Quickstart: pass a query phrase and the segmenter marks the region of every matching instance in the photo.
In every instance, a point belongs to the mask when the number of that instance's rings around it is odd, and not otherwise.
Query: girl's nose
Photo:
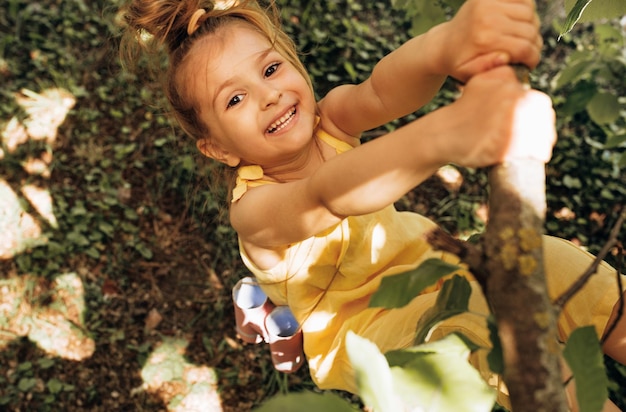
[[[264,96],[261,104],[263,109],[269,108],[273,105],[277,104],[282,96],[282,92],[274,88],[269,87],[264,91],[263,96]]]

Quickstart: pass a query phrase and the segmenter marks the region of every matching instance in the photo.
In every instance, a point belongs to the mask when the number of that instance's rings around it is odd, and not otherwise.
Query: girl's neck
[[[325,152],[324,144],[315,136],[306,148],[299,153],[293,160],[288,163],[287,167],[282,166],[274,168],[264,168],[264,174],[267,179],[282,183],[298,180],[311,176],[328,158],[329,154]]]

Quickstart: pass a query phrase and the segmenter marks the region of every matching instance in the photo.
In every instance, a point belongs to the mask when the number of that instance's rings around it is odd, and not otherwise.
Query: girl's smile
[[[296,107],[294,106],[286,113],[282,116],[276,121],[271,124],[266,133],[273,134],[278,133],[287,127],[295,117],[297,113]]]

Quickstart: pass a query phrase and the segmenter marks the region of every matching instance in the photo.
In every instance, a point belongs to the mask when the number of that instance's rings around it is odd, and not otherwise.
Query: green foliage
[[[357,410],[341,397],[330,392],[319,393],[307,392],[301,393],[294,393],[287,395],[277,395],[266,402],[260,407],[253,410],[256,412],[317,412],[321,411],[344,412],[353,412]]]
[[[403,0],[392,0],[391,2],[393,7],[404,11],[411,20],[411,26],[410,35],[415,36],[425,32],[432,27],[449,19],[458,10],[465,0],[429,0],[425,1]]]
[[[375,410],[383,412],[390,412],[402,410],[402,403],[396,393],[391,371],[386,359],[375,344],[357,335],[352,332],[348,332],[346,339],[346,349],[355,372],[355,378],[359,393],[366,404],[371,406]]]
[[[427,310],[420,319],[416,327],[416,334],[414,343],[419,344],[425,342],[431,330],[441,322],[454,316],[467,312],[468,308],[469,298],[471,294],[471,288],[469,282],[463,277],[457,275],[446,281],[437,295],[437,299],[435,305]]]
[[[313,82],[318,97],[322,97],[333,87],[340,84],[361,82],[369,76],[375,63],[406,40],[408,27],[404,22],[404,15],[389,7],[386,1],[365,2],[354,0],[345,0],[321,2],[278,0],[277,3],[281,10],[285,30],[296,43],[302,55],[302,59]]]
[[[621,0],[565,0],[565,5],[567,16],[564,26],[561,31],[561,35],[570,32],[576,23],[580,21],[586,22],[609,18],[619,18],[626,15],[626,3]]]
[[[371,342],[352,334],[348,336],[347,347],[351,361],[356,369],[359,392],[368,405],[372,405],[375,410],[386,411],[409,410],[429,410],[446,411],[450,410],[479,411],[491,411],[495,401],[495,391],[486,384],[480,375],[467,361],[470,351],[464,339],[454,334],[448,336],[438,341],[388,353],[383,356]]]
[[[562,104],[559,108],[559,113],[565,120],[582,113],[586,114],[602,132],[604,140],[597,143],[604,143],[607,149],[616,148],[626,142],[626,116],[622,113],[626,106],[626,102],[620,101],[619,96],[623,96],[626,92],[626,59],[622,52],[625,45],[625,40],[621,30],[616,25],[608,24],[593,25],[594,42],[585,44],[585,47],[569,55],[567,59],[567,66],[561,70],[553,84],[553,89],[556,93],[565,92],[560,99]],[[617,166],[622,167],[626,166],[626,155],[622,154],[617,161]]]
[[[577,400],[581,412],[596,412],[601,411],[608,396],[607,385],[608,387],[608,381],[601,348],[594,326],[590,326],[574,330],[570,336],[563,352],[563,356],[571,369],[577,385]]]
[[[580,25],[571,33],[564,35],[559,45],[554,38],[547,38],[547,44],[562,48],[565,43],[572,50],[562,62],[547,58],[545,64],[553,68],[553,78],[545,87],[550,92],[556,107],[559,138],[548,170],[547,193],[549,211],[546,222],[549,233],[569,239],[577,239],[582,243],[590,246],[590,252],[597,252],[600,246],[608,237],[609,228],[615,218],[610,212],[619,208],[626,196],[626,183],[623,172],[626,162],[626,103],[620,96],[626,95],[626,61],[622,53],[625,40],[617,21],[592,25]]]
[[[438,259],[433,258],[425,261],[413,270],[399,274],[383,278],[380,286],[371,298],[369,305],[371,307],[398,308],[406,305],[426,288],[434,284],[443,277],[453,273],[461,267],[450,264]]]

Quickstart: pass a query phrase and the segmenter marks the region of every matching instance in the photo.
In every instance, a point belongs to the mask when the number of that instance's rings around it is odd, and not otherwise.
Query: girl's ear
[[[226,151],[213,140],[214,139],[205,138],[197,141],[196,145],[199,151],[204,155],[232,167],[236,167],[240,163],[241,159]]]

